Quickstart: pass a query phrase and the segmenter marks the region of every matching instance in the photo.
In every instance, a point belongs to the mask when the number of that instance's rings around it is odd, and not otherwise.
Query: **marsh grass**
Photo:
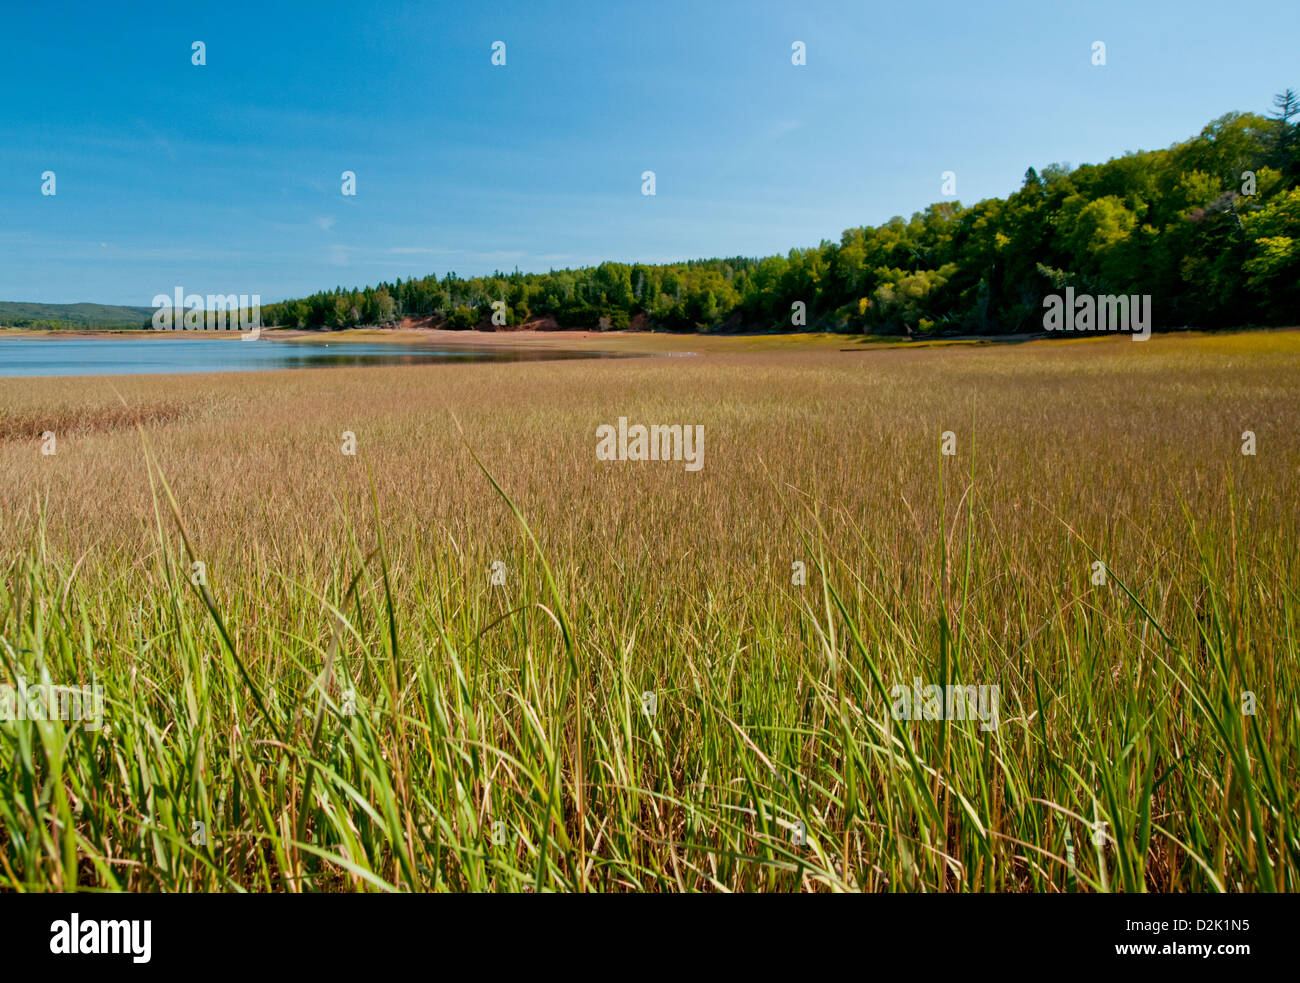
[[[60,434],[58,454],[42,458],[34,435],[0,441],[0,677],[105,686],[107,727],[95,732],[60,721],[0,723],[0,884],[12,890],[455,890],[1286,891],[1297,887],[1297,641],[1300,335],[1282,334],[857,353],[785,351],[680,359],[330,370],[166,379],[6,380],[2,412],[35,423],[73,403],[87,416],[154,404],[181,407],[176,415]],[[595,461],[595,426],[618,418],[706,426],[705,468]],[[927,683],[998,684],[1001,722],[893,720],[888,690],[919,676]],[[939,454],[940,432],[958,433],[957,456]],[[339,454],[341,431],[357,433],[358,456]],[[1240,454],[1244,429],[1258,434],[1257,456]],[[794,559],[808,564],[807,586],[790,583]],[[506,563],[506,585],[490,584],[492,561]],[[1241,713],[1244,690],[1258,696],[1254,716]],[[206,563],[206,586],[190,579],[194,560]],[[655,715],[641,712],[644,691],[658,695]]]

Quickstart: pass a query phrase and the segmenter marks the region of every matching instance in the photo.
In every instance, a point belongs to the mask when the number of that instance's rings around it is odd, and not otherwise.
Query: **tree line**
[[[586,268],[459,278],[454,273],[333,291],[263,306],[263,323],[302,328],[337,328],[425,317],[454,330],[494,326],[515,327],[542,317],[573,329],[644,327],[673,331],[814,330],[913,335],[1017,333],[1042,329],[1043,297],[1071,286],[1079,293],[1152,295],[1155,328],[1297,323],[1300,319],[1300,100],[1290,89],[1276,97],[1270,114],[1230,113],[1208,124],[1196,137],[1163,150],[1130,153],[1099,165],[1030,167],[1018,192],[965,207],[956,200],[935,203],[910,218],[845,230],[839,240],[760,259],[739,257],[660,264],[605,263]]]

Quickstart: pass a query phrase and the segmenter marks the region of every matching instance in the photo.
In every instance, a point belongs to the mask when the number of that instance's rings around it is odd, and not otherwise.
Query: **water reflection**
[[[0,376],[60,376],[218,372],[382,365],[406,365],[464,362],[513,362],[618,357],[622,354],[536,348],[411,345],[386,343],[263,341],[243,343],[234,338],[171,338],[0,338]]]

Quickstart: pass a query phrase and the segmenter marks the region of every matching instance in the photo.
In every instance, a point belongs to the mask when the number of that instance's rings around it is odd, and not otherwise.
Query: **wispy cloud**
[[[768,130],[767,135],[767,140],[775,140],[799,129],[803,126],[802,120],[784,120],[775,122]]]

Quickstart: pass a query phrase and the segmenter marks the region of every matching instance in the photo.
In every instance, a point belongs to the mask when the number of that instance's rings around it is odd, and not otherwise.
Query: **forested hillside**
[[[836,241],[760,259],[735,257],[657,265],[610,263],[579,269],[461,279],[451,273],[351,290],[339,289],[263,307],[263,323],[302,327],[343,327],[430,316],[450,328],[490,327],[493,301],[503,301],[508,326],[547,316],[568,328],[625,327],[639,314],[657,328],[679,331],[752,330],[826,330],[896,334],[993,334],[1041,330],[1044,295],[1072,286],[1078,293],[1151,295],[1155,328],[1298,323],[1300,310],[1300,102],[1291,90],[1275,98],[1271,114],[1230,113],[1209,124],[1196,137],[1163,150],[1131,153],[1099,165],[1030,167],[1018,192],[965,207],[955,200],[934,204],[906,220],[896,217],[881,226],[850,228]],[[806,328],[794,311],[803,302]]]
[[[153,310],[149,308],[107,305],[88,303],[64,304],[51,304],[20,302],[0,302],[0,326],[42,330],[76,329],[81,330],[109,330],[138,329],[148,327]]]

